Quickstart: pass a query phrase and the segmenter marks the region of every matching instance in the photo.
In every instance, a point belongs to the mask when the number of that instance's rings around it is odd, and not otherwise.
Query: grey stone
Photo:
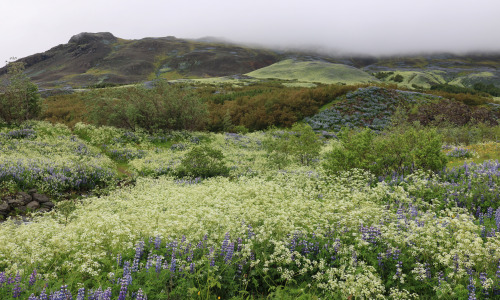
[[[33,196],[33,200],[38,202],[41,203],[49,202],[50,200],[47,196],[42,194],[34,193]]]
[[[36,201],[32,201],[26,205],[27,209],[28,209],[32,211],[36,210],[36,209],[40,208],[40,204]]]
[[[33,197],[33,194],[37,193],[37,189],[30,189],[29,191],[28,189],[28,194],[32,195]]]
[[[1,202],[0,205],[0,213],[3,212],[8,212],[10,209],[10,207],[8,203],[4,201],[5,202]]]
[[[20,198],[23,205],[26,205],[32,201],[32,199],[31,195],[25,192],[20,192],[17,194],[17,198]]]
[[[19,197],[15,196],[10,196],[5,198],[7,201],[8,205],[12,208],[20,207],[20,206],[24,205],[23,200],[23,199]]]
[[[55,206],[54,203],[53,203],[49,201],[50,202],[47,202],[41,203],[42,208],[45,208],[43,207],[51,209],[52,208]]]
[[[45,213],[50,211],[51,210],[47,207],[43,207],[43,206],[37,210],[39,211],[37,212]]]

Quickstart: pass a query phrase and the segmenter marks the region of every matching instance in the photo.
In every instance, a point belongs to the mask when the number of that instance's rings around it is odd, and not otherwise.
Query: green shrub
[[[269,159],[274,163],[280,167],[284,167],[293,160],[294,160],[303,165],[310,165],[314,160],[318,158],[322,144],[322,142],[310,126],[306,124],[296,124],[289,130],[280,130],[274,129],[270,131],[270,135],[264,142],[264,146],[268,154]]]
[[[343,147],[334,149],[327,155],[327,159],[324,165],[325,169],[330,173],[334,173],[354,168],[358,168],[368,170],[378,176],[390,175],[392,172],[403,173],[410,172],[415,169],[420,169],[436,171],[441,170],[446,164],[446,157],[441,151],[442,142],[441,137],[435,129],[423,129],[411,127],[405,127],[403,128],[394,128],[390,131],[377,135],[372,131],[368,129],[358,132],[343,129],[339,136]]]
[[[41,99],[38,90],[38,86],[32,82],[26,74],[24,74],[24,63],[20,62],[10,62],[8,65],[8,84],[4,86],[0,86],[0,122],[2,120],[8,124],[20,124],[25,121],[38,118],[40,116],[42,108]]]
[[[97,125],[113,126],[130,130],[141,128],[149,132],[172,130],[200,130],[205,128],[208,115],[207,107],[190,87],[170,85],[164,82],[157,82],[153,89],[139,87],[92,90],[85,95],[88,106],[88,120]]]
[[[213,148],[208,145],[201,145],[193,148],[185,155],[176,171],[176,175],[179,177],[186,177],[195,178],[200,177],[204,178],[218,176],[227,176],[229,173],[229,168],[225,165],[223,152]]]

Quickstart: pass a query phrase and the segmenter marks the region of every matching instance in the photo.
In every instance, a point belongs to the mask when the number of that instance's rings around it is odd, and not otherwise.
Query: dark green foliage
[[[328,154],[326,163],[324,165],[325,169],[332,173],[357,168],[368,170],[378,176],[383,176],[388,175],[394,172],[401,174],[410,172],[415,169],[421,169],[435,171],[441,170],[446,164],[446,158],[441,151],[441,138],[435,129],[426,129],[411,127],[404,127],[400,128],[396,128],[378,135],[369,129],[365,129],[357,132],[351,130],[343,129],[339,136],[343,146],[336,148]]]
[[[206,106],[197,96],[190,87],[170,85],[165,82],[157,82],[152,90],[142,87],[120,88],[90,91],[86,96],[88,105],[89,116],[88,119],[96,125],[106,125],[133,130],[137,128],[141,128],[149,132],[172,130],[199,130],[204,129],[207,120],[208,114]]]
[[[374,78],[375,76],[376,78],[381,80],[386,78],[389,77],[389,76],[394,74],[395,73],[391,71],[389,72],[378,72],[373,74]]]
[[[225,165],[223,152],[213,148],[205,144],[193,148],[185,155],[176,171],[176,175],[179,177],[184,177],[195,178],[200,177],[204,178],[218,176],[227,176],[229,173],[229,168]]]
[[[404,78],[402,75],[399,74],[391,78],[391,80],[399,83],[403,82]]]
[[[8,66],[8,85],[0,87],[0,122],[2,120],[8,124],[19,124],[25,121],[38,118],[41,113],[42,107],[37,85],[32,82],[24,72],[24,63],[20,62],[11,62]]]
[[[490,96],[500,97],[500,88],[499,88],[492,84],[487,84],[479,82],[470,87],[462,87],[454,85],[446,84],[441,84],[432,86],[430,90],[441,91],[451,93],[458,93],[476,95],[483,96],[487,96],[492,95]]]
[[[496,97],[500,97],[500,88],[499,88],[492,84],[486,84],[482,83],[478,82],[480,83],[476,83],[473,85],[473,89],[477,91],[486,93]]]
[[[282,130],[274,129],[268,132],[269,136],[264,142],[264,147],[268,154],[270,160],[279,167],[283,167],[289,164],[290,162],[295,161],[303,165],[310,165],[313,161],[319,157],[319,153],[322,145],[322,142],[310,126],[306,124],[296,124],[289,130]]]

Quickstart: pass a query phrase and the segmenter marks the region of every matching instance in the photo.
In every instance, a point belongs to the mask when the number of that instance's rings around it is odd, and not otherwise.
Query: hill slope
[[[174,37],[146,38],[135,40],[120,39],[109,33],[81,33],[71,37],[67,44],[62,44],[42,53],[35,54],[21,59],[26,65],[26,74],[42,88],[83,87],[104,83],[119,84],[130,84],[154,79],[209,78],[245,74],[255,78],[273,78],[295,80],[306,82],[339,83],[363,83],[378,80],[370,75],[393,72],[391,76],[383,77],[377,76],[381,81],[393,83],[409,88],[429,88],[434,85],[446,83],[463,87],[471,87],[476,83],[493,84],[500,88],[500,53],[489,53],[461,55],[445,53],[384,57],[362,56],[335,56],[303,50],[291,51],[276,50],[242,46],[219,39],[209,38],[194,40],[179,39]],[[4,81],[7,69],[0,67],[0,83]],[[397,74],[402,81],[393,81]]]
[[[180,78],[221,76],[246,73],[271,64],[278,61],[278,55],[272,51],[257,49],[252,49],[231,44],[213,43],[178,39],[174,37],[156,38],[146,38],[138,40],[126,40],[117,38],[110,33],[82,33],[72,37],[67,44],[57,46],[45,52],[26,57],[19,60],[26,63],[27,74],[38,84],[43,87],[77,86],[87,86],[99,83],[117,83],[122,84],[133,83],[153,79],[157,77],[171,79]],[[5,75],[6,71],[5,67],[0,70],[0,76]]]
[[[341,64],[337,64],[320,61],[295,61],[291,59],[288,59],[257,70],[246,74],[245,75],[256,78],[273,78],[289,80],[297,80],[303,82],[316,82],[328,84],[342,83],[349,84],[376,82],[379,80],[365,72],[353,67]]]

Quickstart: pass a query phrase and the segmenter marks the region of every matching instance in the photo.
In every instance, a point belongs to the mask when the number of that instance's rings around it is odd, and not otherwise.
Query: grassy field
[[[289,59],[274,64],[270,66],[262,68],[246,74],[248,76],[256,78],[272,78],[290,80],[296,80],[299,82],[315,82],[327,84],[334,84],[338,83],[351,84],[356,84],[372,82],[378,82],[378,80],[370,75],[358,69],[348,66],[340,64],[334,64],[326,62],[316,61],[309,61],[299,62]]]

